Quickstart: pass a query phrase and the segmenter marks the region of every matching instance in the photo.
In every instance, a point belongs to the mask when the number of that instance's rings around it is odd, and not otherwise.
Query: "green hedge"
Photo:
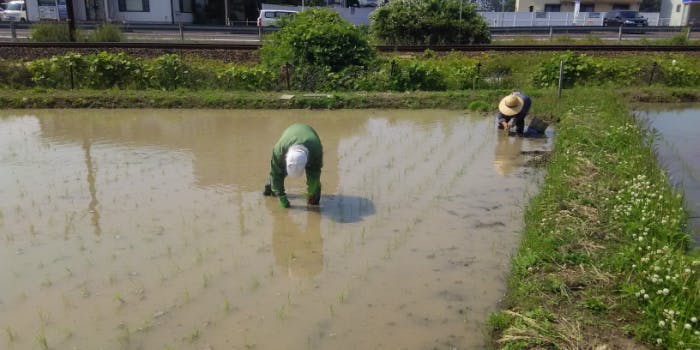
[[[196,90],[272,91],[289,89],[299,91],[450,91],[470,89],[522,89],[558,86],[560,60],[564,62],[564,86],[605,86],[620,87],[653,85],[679,87],[696,87],[700,85],[700,58],[693,55],[674,54],[620,55],[599,57],[569,52],[555,53],[502,54],[490,52],[474,55],[454,53],[442,55],[427,51],[421,55],[406,57],[397,55],[379,56],[361,65],[350,65],[338,71],[322,65],[290,65],[280,68],[263,65],[226,64],[218,61],[192,59],[170,54],[151,59],[133,57],[123,53],[100,53],[85,55],[70,52],[64,55],[24,62],[2,60],[0,66],[0,88],[102,89],[167,90],[181,89]],[[289,87],[283,71],[288,72]]]

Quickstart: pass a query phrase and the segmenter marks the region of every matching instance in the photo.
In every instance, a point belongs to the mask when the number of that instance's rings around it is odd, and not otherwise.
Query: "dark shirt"
[[[497,117],[498,128],[502,128],[501,123],[503,121],[508,122],[512,119],[515,119],[516,131],[518,133],[524,133],[524,122],[525,118],[528,113],[531,106],[531,100],[528,96],[521,92],[514,92],[514,94],[522,98],[524,104],[522,110],[517,114],[512,116],[508,116],[504,115],[499,111]]]

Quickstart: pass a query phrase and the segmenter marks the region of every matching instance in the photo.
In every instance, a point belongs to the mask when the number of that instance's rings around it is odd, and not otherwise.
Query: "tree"
[[[268,38],[261,49],[262,63],[272,68],[279,68],[286,64],[291,64],[297,68],[312,67],[326,68],[333,72],[338,72],[347,67],[355,65],[364,65],[375,56],[365,35],[345,20],[336,11],[314,8],[301,12],[295,16],[287,16],[277,22],[283,27]]]
[[[457,0],[393,0],[383,6],[378,7],[370,16],[370,32],[379,42],[392,45],[397,44],[415,45],[428,44],[432,45],[439,44],[490,43],[490,34],[487,23],[476,11],[476,5],[467,1]]]

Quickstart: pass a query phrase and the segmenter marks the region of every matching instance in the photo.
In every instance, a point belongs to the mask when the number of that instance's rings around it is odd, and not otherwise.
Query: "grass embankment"
[[[148,90],[60,90],[35,88],[22,90],[0,89],[0,107],[8,109],[39,108],[205,108],[228,109],[255,109],[308,108],[334,109],[341,108],[410,108],[479,109],[489,111],[495,110],[497,101],[512,90],[508,89],[480,90],[468,90],[433,92],[342,92],[326,94],[310,94],[303,92],[250,92],[215,90],[180,90],[170,91]],[[622,88],[615,90],[616,95],[628,102],[672,103],[677,102],[700,102],[700,91],[694,88],[675,88],[651,87],[649,88]],[[564,89],[564,98],[559,100],[551,89],[525,89],[536,101],[532,112],[547,115],[560,115],[567,106],[561,102],[567,100],[566,96],[573,93]],[[280,98],[287,93],[295,96],[290,99]]]
[[[636,123],[625,104],[635,97],[662,99],[681,99],[688,91],[627,91],[620,95],[607,90],[577,89],[566,92],[561,100],[545,95],[535,101],[538,111],[560,115],[555,146],[540,192],[529,203],[525,216],[525,229],[521,245],[513,260],[508,292],[503,302],[502,311],[490,317],[495,347],[510,349],[536,348],[541,349],[700,349],[700,314],[698,274],[699,255],[688,251],[689,236],[685,231],[686,215],[682,206],[682,195],[674,190],[657,162],[650,133]]]

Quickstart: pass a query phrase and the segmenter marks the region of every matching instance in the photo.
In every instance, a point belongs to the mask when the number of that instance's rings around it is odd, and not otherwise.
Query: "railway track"
[[[616,52],[620,51],[631,52],[639,51],[650,52],[689,52],[700,51],[700,45],[617,45],[613,44],[595,45],[572,45],[554,44],[532,45],[443,45],[389,46],[388,45],[376,46],[377,50],[384,52],[422,52],[428,49],[441,52],[448,51],[465,51],[469,52],[490,51],[604,51]],[[167,50],[225,50],[252,51],[260,48],[260,44],[240,43],[194,43],[154,42],[132,42],[94,43],[60,42],[56,43],[34,42],[0,42],[0,47],[35,49],[50,48],[77,49],[144,49]]]

